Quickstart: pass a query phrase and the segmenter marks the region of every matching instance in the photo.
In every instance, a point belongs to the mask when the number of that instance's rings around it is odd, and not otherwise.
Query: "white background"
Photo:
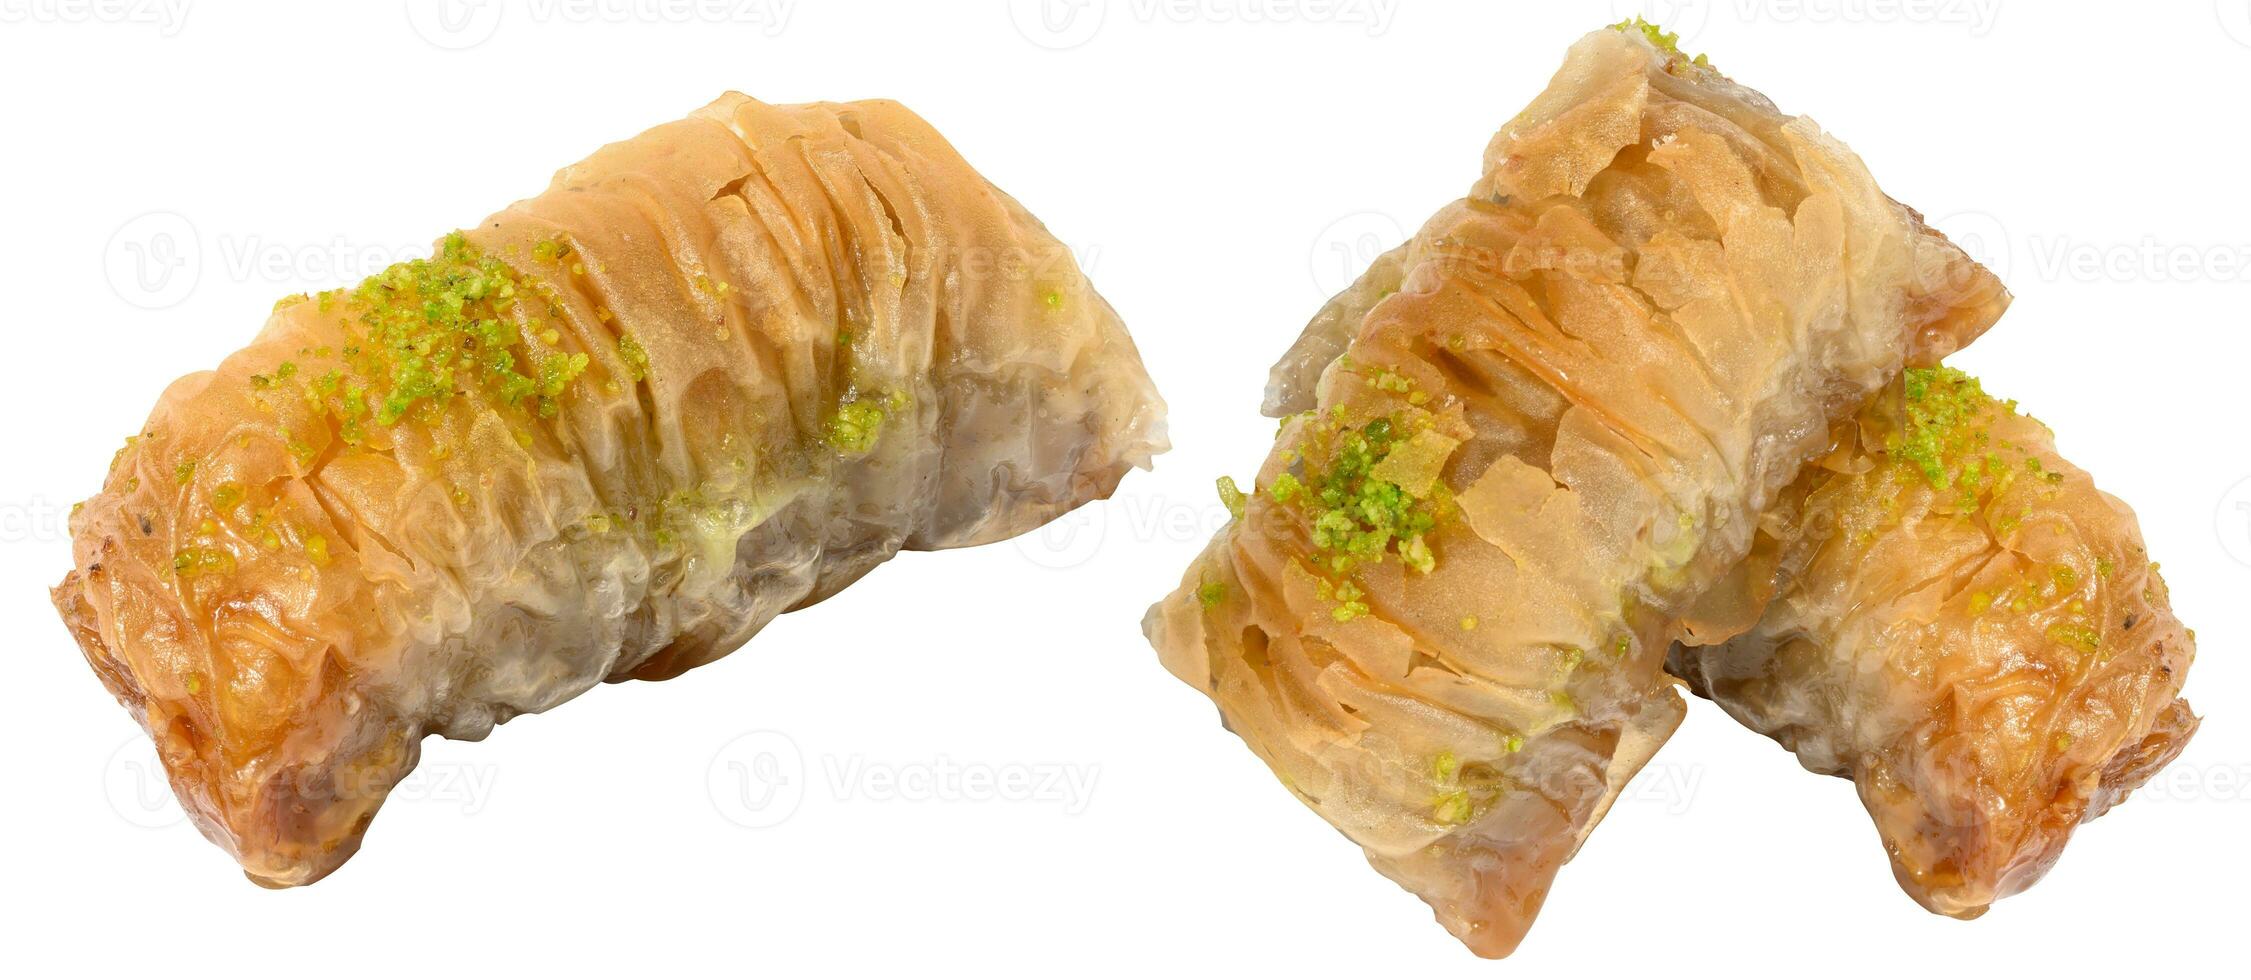
[[[8,285],[0,509],[0,617],[12,639],[0,709],[12,776],[0,819],[8,959],[164,973],[454,974],[501,967],[634,976],[965,966],[1052,977],[1179,969],[1430,977],[1627,970],[1858,975],[2240,970],[2251,778],[2243,609],[2251,570],[2251,443],[2243,434],[2251,237],[2243,191],[2251,3],[1915,0],[1512,3],[1057,0],[967,3],[353,3],[0,1],[0,274]],[[1255,414],[1266,367],[1330,290],[1469,184],[1490,133],[1535,94],[1579,33],[1644,9],[1683,28],[1685,45],[1852,143],[1891,192],[1994,263],[2019,295],[2003,325],[1958,361],[2056,428],[2065,452],[2134,505],[2204,653],[2187,689],[2207,724],[2160,784],[2084,831],[2049,880],[1971,924],[1929,916],[1900,893],[1848,783],[1807,773],[1703,702],[1556,886],[1544,917],[1512,963],[1477,962],[1271,777],[1196,694],[1161,671],[1136,624],[1221,519],[1212,477],[1251,472],[1274,428]],[[263,892],[187,826],[153,775],[145,740],[87,670],[44,597],[69,564],[60,522],[168,381],[243,344],[280,294],[345,284],[543,186],[553,169],[730,89],[775,102],[891,96],[919,111],[1071,245],[1132,328],[1171,406],[1176,449],[1110,501],[1033,538],[959,553],[904,556],[828,604],[780,619],[742,653],[671,683],[612,686],[476,744],[437,743],[345,869],[311,889]]]

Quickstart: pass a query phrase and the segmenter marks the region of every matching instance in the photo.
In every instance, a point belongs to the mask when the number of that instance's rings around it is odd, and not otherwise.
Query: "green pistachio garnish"
[[[1898,459],[1919,471],[1933,488],[1944,489],[1956,483],[1968,465],[1979,467],[1969,475],[1981,475],[1984,450],[1991,437],[1977,424],[1993,403],[1975,379],[1949,367],[1907,369],[1904,380],[1905,424],[1890,451]]]
[[[1903,375],[1903,419],[1899,430],[1887,437],[1885,448],[1894,461],[1916,473],[1934,489],[1960,491],[1955,504],[1962,512],[1972,512],[2008,488],[2021,472],[2060,482],[2063,474],[2043,468],[2038,459],[2027,454],[2022,468],[2011,468],[2002,451],[2021,452],[2021,447],[2004,442],[1996,444],[1987,426],[1996,419],[2013,417],[2017,404],[1993,398],[1984,392],[1977,380],[1957,370],[1942,366],[1930,368],[1908,368]]]
[[[393,425],[419,408],[444,404],[461,391],[480,390],[502,404],[552,415],[552,406],[534,399],[553,399],[584,367],[571,368],[583,355],[533,364],[518,323],[533,292],[507,263],[483,253],[460,232],[446,237],[432,258],[399,263],[361,283],[349,296],[348,309],[366,333],[366,341],[345,351],[356,373],[375,379],[374,420],[381,425]],[[285,362],[275,373],[283,381],[296,371],[295,365]]]
[[[1638,32],[1653,46],[1675,58],[1686,60],[1699,67],[1709,67],[1710,63],[1705,55],[1699,54],[1691,58],[1678,48],[1679,36],[1676,32],[1668,32],[1638,15],[1630,19],[1611,25],[1610,29],[1630,33]]]
[[[1362,588],[1350,579],[1356,567],[1395,554],[1407,567],[1425,575],[1435,568],[1437,558],[1424,537],[1448,508],[1450,497],[1438,474],[1459,442],[1431,430],[1427,421],[1405,424],[1391,417],[1378,417],[1355,429],[1344,424],[1341,410],[1326,419],[1306,416],[1307,423],[1328,428],[1308,441],[1309,455],[1291,459],[1297,472],[1283,472],[1267,487],[1267,494],[1279,505],[1303,500],[1303,514],[1320,578],[1321,597],[1338,603],[1331,612],[1338,622],[1347,622],[1368,611]],[[1240,518],[1239,492],[1230,480],[1223,480],[1221,494]]]
[[[878,401],[862,398],[840,405],[836,413],[826,424],[826,441],[833,447],[845,453],[859,454],[868,452],[878,439],[886,414]]]
[[[236,566],[233,557],[224,550],[206,547],[190,547],[176,552],[172,561],[173,571],[184,579],[206,574],[230,574]]]
[[[649,358],[645,348],[630,334],[622,334],[618,341],[618,351],[627,368],[629,375],[634,382],[642,381],[648,376]]]
[[[1268,486],[1267,491],[1271,499],[1277,504],[1285,504],[1298,497],[1304,490],[1303,485],[1294,474],[1284,472]]]
[[[2046,634],[2049,639],[2084,654],[2095,654],[2100,647],[2101,635],[2098,630],[2081,623],[2058,623],[2048,628]]]
[[[1231,476],[1222,476],[1217,479],[1216,486],[1220,500],[1235,520],[1241,520],[1245,515],[1247,507],[1247,497]]]
[[[1442,825],[1457,826],[1468,822],[1473,814],[1473,805],[1466,791],[1456,790],[1439,796],[1433,803],[1432,818]]]
[[[1339,575],[1349,574],[1359,563],[1381,560],[1388,550],[1394,551],[1410,566],[1427,573],[1435,563],[1421,537],[1435,526],[1438,511],[1433,500],[1383,478],[1375,471],[1394,450],[1393,423],[1387,418],[1377,418],[1358,430],[1344,429],[1337,434],[1326,471],[1308,471],[1306,478],[1312,544],[1328,554],[1326,570]]]
[[[1459,759],[1451,750],[1440,752],[1434,759],[1432,767],[1434,780],[1442,784],[1451,784],[1458,778],[1460,767]]]

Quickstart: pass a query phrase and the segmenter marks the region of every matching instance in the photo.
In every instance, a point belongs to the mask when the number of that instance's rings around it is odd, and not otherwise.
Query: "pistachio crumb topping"
[[[538,261],[551,264],[572,254],[573,249],[567,241],[559,237],[541,240],[532,246],[531,255]]]
[[[1427,416],[1408,421],[1382,415],[1357,427],[1346,424],[1341,410],[1324,417],[1309,414],[1299,417],[1314,427],[1302,449],[1313,451],[1287,457],[1292,469],[1277,476],[1264,491],[1276,504],[1302,503],[1302,516],[1313,548],[1321,598],[1335,603],[1332,613],[1337,622],[1347,622],[1368,611],[1363,588],[1351,579],[1355,569],[1394,554],[1408,568],[1425,575],[1436,568],[1437,556],[1424,537],[1450,509],[1450,493],[1437,476],[1458,443],[1431,430]],[[1244,497],[1231,480],[1222,480],[1221,497],[1239,518]]]
[[[885,417],[884,409],[878,400],[867,398],[858,398],[840,405],[825,427],[825,439],[831,446],[843,452],[857,454],[869,452],[879,438]]]
[[[1460,767],[1459,759],[1450,749],[1439,753],[1433,760],[1433,774],[1435,779],[1442,784],[1451,784],[1458,778]]]
[[[2084,654],[2095,654],[2100,648],[2101,635],[2099,631],[2083,623],[2063,622],[2050,626],[2046,632],[2049,639]]]
[[[433,257],[401,262],[366,280],[350,294],[350,308],[367,332],[366,346],[358,351],[356,369],[379,380],[375,418],[379,425],[393,425],[420,406],[443,404],[465,386],[477,386],[508,406],[555,397],[575,374],[567,370],[569,362],[553,363],[553,355],[526,374],[532,355],[518,326],[530,293],[510,265],[481,251],[458,231],[445,237]],[[534,409],[552,415],[553,406],[535,401]]]
[[[1433,819],[1444,825],[1455,826],[1467,823],[1473,814],[1473,806],[1467,791],[1455,790],[1441,795],[1433,803]]]
[[[526,284],[506,262],[486,254],[457,231],[445,237],[434,256],[395,264],[349,290],[320,293],[319,308],[326,313],[340,296],[360,337],[340,350],[307,347],[300,355],[324,358],[340,356],[344,364],[296,386],[317,413],[337,418],[341,439],[354,446],[364,440],[363,419],[384,426],[395,425],[421,409],[443,405],[455,397],[477,391],[504,406],[552,418],[565,391],[590,363],[586,355],[534,350],[526,341],[527,332],[552,348],[561,343],[561,333],[533,316],[532,301],[543,298],[551,316],[560,316],[544,287]],[[299,374],[298,364],[284,360],[271,372],[250,377],[254,390],[280,390]],[[558,239],[534,244],[533,257],[550,262],[570,252]],[[291,438],[290,451],[302,460],[314,455],[309,445]]]
[[[1639,33],[1653,46],[1678,60],[1684,60],[1698,67],[1710,68],[1710,63],[1706,55],[1700,54],[1691,57],[1682,52],[1678,45],[1679,37],[1678,32],[1669,32],[1638,15],[1632,18],[1610,25],[1610,29],[1628,33]]]
[[[591,361],[586,353],[567,354],[549,354],[540,361],[537,409],[542,418],[554,417],[558,411],[560,397],[573,381],[583,374]]]
[[[2045,468],[2037,457],[2025,452],[2022,468],[2009,467],[2002,452],[2023,453],[2022,447],[1994,440],[1988,427],[1994,420],[2015,416],[2016,402],[1993,399],[1975,378],[1950,367],[1929,368],[1908,368],[1903,377],[1903,409],[1900,429],[1886,438],[1886,451],[1894,461],[1917,473],[1932,489],[1960,491],[1955,503],[1963,513],[1972,513],[2013,484],[2021,471],[2057,483],[2063,474]]]
[[[1226,588],[1223,582],[1207,582],[1200,586],[1197,592],[1197,596],[1203,608],[1210,609],[1219,605],[1226,598]]]
[[[645,349],[632,334],[628,333],[619,335],[618,350],[621,359],[624,363],[632,380],[638,382],[647,379],[649,370],[649,357]]]
[[[233,572],[235,561],[231,554],[221,549],[210,547],[193,546],[177,551],[173,556],[172,569],[182,580],[205,574],[227,574]]]
[[[1267,488],[1268,495],[1275,503],[1285,504],[1299,497],[1304,491],[1304,486],[1294,474],[1286,472],[1279,475]]]
[[[1216,487],[1219,498],[1234,520],[1241,520],[1245,515],[1247,507],[1247,497],[1231,476],[1221,476],[1216,481]]]
[[[1306,484],[1313,545],[1328,554],[1324,563],[1328,572],[1343,576],[1364,562],[1381,561],[1387,552],[1396,553],[1408,566],[1427,573],[1436,563],[1422,537],[1436,525],[1442,490],[1434,483],[1426,497],[1384,478],[1377,470],[1399,443],[1392,420],[1380,417],[1357,429],[1341,429],[1336,435],[1326,471],[1307,470]]]
[[[1321,600],[1334,603],[1332,610],[1332,620],[1341,623],[1348,622],[1369,612],[1370,608],[1364,600],[1365,592],[1360,586],[1349,578],[1336,582],[1325,579],[1316,579],[1316,593]]]
[[[1975,423],[1992,403],[1976,380],[1952,368],[1907,368],[1904,379],[1905,423],[1890,450],[1894,456],[1918,469],[1933,488],[1946,489],[1959,479],[1962,467],[1982,452],[1991,437]]]
[[[1432,818],[1440,823],[1451,826],[1466,823],[1474,814],[1474,805],[1469,794],[1461,785],[1461,760],[1451,749],[1439,752],[1431,761],[1431,776],[1440,793],[1433,801]]]

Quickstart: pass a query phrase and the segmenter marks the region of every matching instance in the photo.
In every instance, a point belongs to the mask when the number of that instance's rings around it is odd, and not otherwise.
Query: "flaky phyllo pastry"
[[[2007,304],[1994,278],[1882,192],[1851,151],[1815,127],[1638,29],[1599,31],[1576,44],[1547,91],[1494,138],[1477,184],[1330,306],[1278,369],[1269,404],[1293,411],[1251,489],[1222,488],[1239,513],[1145,622],[1167,668],[1215,699],[1225,720],[1300,798],[1364,848],[1375,867],[1432,904],[1441,922],[1479,954],[1503,956],[1520,942],[1557,872],[1680,719],[1684,704],[1664,669],[1666,652],[1698,600],[1751,552],[1760,517],[1831,443],[1832,432],[1911,363],[1930,363],[1978,335]]]
[[[53,597],[98,675],[151,732],[177,793],[200,827],[263,884],[309,883],[347,859],[388,791],[414,766],[423,735],[476,739],[515,715],[548,709],[605,680],[667,678],[733,651],[777,614],[825,599],[901,549],[948,549],[1011,537],[1111,491],[1125,471],[1164,449],[1162,407],[1125,330],[1058,241],[912,113],[888,101],[779,107],[732,95],[559,172],[551,187],[352,289],[283,301],[251,347],[173,386],[71,524],[77,565]]]
[[[2036,881],[2056,860],[2077,824],[2100,815],[2181,752],[2198,721],[2178,694],[2193,655],[2193,637],[2174,616],[2130,510],[2057,455],[2048,429],[1949,368],[1915,369],[1842,431],[1836,452],[1805,474],[1768,515],[1738,584],[1713,590],[1692,621],[1688,642],[1673,652],[1673,670],[1743,723],[1780,741],[1811,771],[1851,777],[1874,819],[1901,885],[1928,909],[1965,918]]]

